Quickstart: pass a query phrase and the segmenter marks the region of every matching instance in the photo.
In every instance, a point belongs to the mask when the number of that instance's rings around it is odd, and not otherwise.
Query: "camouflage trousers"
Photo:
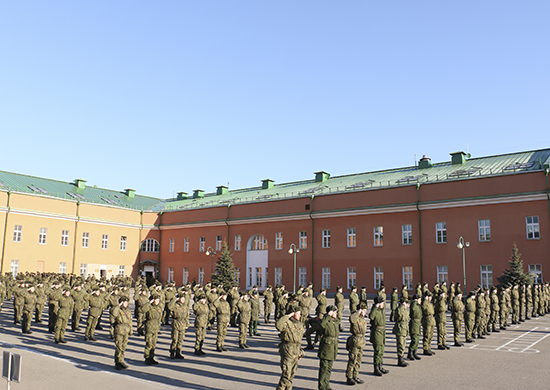
[[[300,343],[281,343],[279,349],[281,360],[280,367],[281,365],[281,377],[276,390],[288,390],[292,389],[292,382],[295,375],[297,369],[300,352]]]
[[[473,336],[474,325],[475,321],[474,315],[473,313],[469,314],[469,312],[467,312],[465,318],[465,333],[466,341],[471,340]]]
[[[225,338],[227,333],[228,323],[225,321],[221,322],[217,320],[217,334],[216,343],[217,347],[222,347],[224,346]]]
[[[423,324],[423,350],[431,350],[431,344],[433,337],[434,329],[434,325],[430,325],[424,326]]]
[[[83,309],[74,309],[71,318],[71,329],[74,331],[78,329],[79,327],[82,310]]]
[[[68,321],[68,318],[60,317],[58,317],[55,326],[55,339],[58,340],[63,340],[64,338],[65,333]]]
[[[23,311],[22,326],[22,331],[25,332],[30,331],[32,318],[32,311],[25,310]]]
[[[122,363],[124,362],[125,352],[128,342],[129,334],[128,332],[116,332],[116,330],[114,335],[115,343],[115,363]]]
[[[462,325],[462,320],[460,319],[453,319],[454,341],[456,345],[460,343],[460,337]]]
[[[403,357],[406,345],[406,336],[404,336],[396,335],[397,357]]]
[[[418,348],[420,339],[420,335],[418,334],[412,334],[410,335],[411,341],[409,347],[412,351],[416,351]]]
[[[196,339],[195,346],[195,350],[199,350],[201,347],[206,335],[206,326],[202,327],[196,327],[195,325],[195,331]]]
[[[239,344],[242,345],[246,344],[247,338],[247,332],[249,323],[247,322],[240,322],[239,325]]]
[[[157,341],[158,337],[158,333],[160,329],[160,327],[148,327],[145,336],[145,341],[146,343],[145,347],[144,354],[145,359],[150,359],[154,358]]]
[[[99,318],[88,314],[86,331],[85,332],[85,336],[90,337],[94,337],[95,329],[97,325],[98,321]]]
[[[437,334],[438,338],[437,342],[438,346],[447,344],[446,343],[446,323],[444,322],[439,322],[436,324],[437,328]]]
[[[178,327],[174,326],[175,320],[172,325],[172,329],[171,333],[172,343],[171,341],[170,351],[181,351],[182,347],[185,337],[185,328]]]
[[[359,370],[362,362],[363,350],[364,345],[356,343],[354,340],[348,353],[348,361],[346,371],[346,378],[357,378],[359,374]]]

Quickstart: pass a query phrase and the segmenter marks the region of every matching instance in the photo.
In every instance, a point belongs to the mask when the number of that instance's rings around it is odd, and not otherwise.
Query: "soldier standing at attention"
[[[67,343],[64,337],[68,321],[73,309],[73,300],[70,296],[70,286],[66,285],[62,290],[62,294],[59,298],[58,303],[59,306],[55,328],[55,343]]]
[[[367,321],[365,317],[367,312],[367,307],[365,303],[360,303],[358,311],[350,316],[350,331],[351,335],[349,339],[348,352],[348,360],[346,372],[347,384],[350,385],[361,384],[365,382],[358,378],[359,371],[362,360],[363,349],[366,344],[365,336],[368,326]]]
[[[423,354],[430,356],[435,354],[431,349],[431,344],[433,336],[434,331],[434,327],[436,323],[434,317],[434,307],[432,303],[432,294],[427,290],[426,290],[423,303],[422,304],[422,309],[423,315],[422,319],[423,335]]]
[[[288,308],[288,313],[280,318],[275,325],[277,330],[280,332],[279,337],[282,341],[279,345],[279,351],[281,359],[281,377],[276,390],[292,390],[292,382],[296,372],[301,350],[300,346],[304,328],[301,319],[301,313],[299,307],[292,303]]]
[[[79,325],[82,311],[84,308],[86,303],[85,298],[85,294],[82,290],[82,284],[77,284],[73,289],[71,296],[73,297],[74,303],[73,311],[71,317],[71,327],[72,331],[76,331],[80,329]]]
[[[177,294],[174,298],[172,298],[165,309],[172,315],[173,319],[171,326],[172,327],[171,336],[172,340],[170,348],[170,359],[182,359],[184,358],[181,352],[186,330],[186,323],[189,313],[185,303],[185,293],[182,292]]]
[[[318,354],[320,361],[318,380],[318,390],[326,390],[330,389],[330,379],[333,363],[336,358],[338,349],[338,341],[340,322],[338,318],[338,310],[336,306],[332,305],[327,308],[328,312],[322,319],[320,326],[323,330],[320,343]],[[341,291],[341,287],[336,290]]]
[[[174,283],[167,283],[165,287],[165,292],[164,290],[165,298],[165,305],[163,313],[163,319],[162,323],[165,325],[169,325],[169,321],[171,314],[171,312],[169,308],[169,303],[176,297],[177,293]]]
[[[218,300],[214,302],[216,308],[217,318],[217,337],[216,344],[218,352],[228,351],[224,346],[225,337],[226,337],[227,330],[230,320],[230,306],[227,300],[227,294],[220,295]]]
[[[29,285],[26,292],[23,294],[24,304],[23,308],[22,331],[23,334],[30,334],[33,332],[30,330],[34,309],[35,311],[37,297],[34,291],[35,289],[33,285]]]
[[[485,339],[483,331],[483,325],[485,314],[485,301],[484,294],[483,290],[480,290],[476,299],[476,312],[475,316],[474,337],[477,331],[477,339]]]
[[[337,313],[338,317],[339,325],[339,331],[343,331],[342,322],[341,324],[343,314],[344,306],[344,297],[342,293],[343,292],[343,288],[341,286],[337,286],[335,297],[334,299],[335,305],[338,311]]]
[[[271,311],[272,311],[274,295],[272,290],[273,290],[271,285],[268,285],[267,289],[265,290],[263,294],[264,298],[264,322],[269,325],[270,321]]]
[[[465,331],[466,343],[473,343],[473,333],[475,320],[476,302],[476,294],[472,291],[469,295],[466,301],[465,310]]]
[[[519,292],[519,287],[516,283],[512,289],[510,294],[511,294],[512,316],[512,324],[519,324],[520,299]]]
[[[367,310],[368,308],[368,301],[367,290],[366,286],[362,286],[361,289],[359,296],[360,294],[360,302],[363,303],[367,304]]]
[[[103,304],[99,289],[96,285],[93,290],[88,299],[89,306],[87,320],[87,325],[85,333],[85,341],[89,340],[96,341],[94,335],[96,327],[101,312]]]
[[[134,299],[135,301],[135,305],[136,309],[135,313],[137,325],[137,334],[142,337],[145,333],[144,328],[144,318],[143,307],[149,302],[148,295],[148,291],[144,286],[139,292],[138,296]]]
[[[118,286],[114,286],[111,293],[108,298],[107,302],[109,307],[109,320],[110,326],[109,330],[110,338],[114,340],[114,323],[115,319],[112,311],[119,307],[119,299],[120,299]]]
[[[460,341],[460,336],[464,314],[463,313],[464,309],[464,305],[462,301],[462,294],[460,293],[455,296],[450,306],[452,313],[451,315],[453,323],[454,335],[454,346],[460,347],[464,345]]]
[[[357,293],[357,287],[354,285],[351,290],[349,297],[349,302],[350,314],[354,314],[356,312],[359,305],[359,297]]]
[[[402,285],[401,294],[401,299],[403,299],[407,302],[409,302],[409,298],[407,286],[404,284]]]
[[[49,313],[48,311],[49,316],[48,321],[48,329],[50,333],[54,333],[57,317],[57,313],[59,308],[58,301],[61,295],[61,289],[60,291],[61,284],[54,282],[51,287],[51,289],[48,295],[48,305]]]
[[[437,327],[438,343],[438,349],[443,350],[450,349],[446,343],[446,312],[447,308],[446,303],[446,294],[442,289],[435,304],[434,310],[435,312],[435,319]]]
[[[316,311],[316,315],[320,318],[318,319],[322,319],[326,313],[327,306],[326,289],[322,288],[321,287],[320,293],[316,296],[317,304]]]
[[[150,302],[142,308],[145,316],[145,348],[144,352],[145,364],[150,365],[159,364],[155,359],[154,361],[155,352],[158,336],[160,330],[163,308],[160,304],[161,300],[159,294],[153,291]]]
[[[38,323],[42,322],[42,315],[45,303],[47,299],[46,296],[45,289],[43,283],[39,282],[36,287],[35,289],[35,293],[37,297],[35,311],[35,322]],[[1,302],[0,305],[1,307]]]
[[[373,306],[369,315],[371,332],[369,341],[373,344],[373,352],[374,374],[377,376],[381,376],[389,372],[389,371],[383,368],[383,357],[385,345],[385,331],[386,319],[384,309],[386,300],[379,295],[375,298]]]
[[[421,301],[422,297],[416,294],[412,296],[412,301],[409,312],[410,316],[409,326],[409,330],[411,337],[411,341],[409,345],[408,358],[410,360],[421,360],[420,356],[418,356],[416,352],[419,345],[421,326],[422,314]]]
[[[195,302],[193,308],[196,317],[194,323],[196,338],[194,355],[204,355],[205,353],[202,349],[206,333],[206,328],[208,321],[208,316],[209,308],[207,304],[207,299],[205,293],[197,293],[195,296]]]
[[[14,324],[20,324],[23,313],[23,310],[25,302],[24,296],[27,291],[27,288],[25,282],[20,282],[18,286],[13,290],[14,300]]]
[[[231,312],[230,317],[230,322],[231,326],[235,327],[237,326],[236,322],[237,312],[238,314],[237,305],[240,298],[239,292],[237,286],[233,286],[229,292],[228,296],[228,300],[230,304],[230,308]]]
[[[237,305],[237,308],[239,312],[239,348],[244,349],[249,347],[246,343],[247,329],[250,321],[251,315],[251,307],[248,294],[243,294]]]
[[[259,319],[260,311],[260,304],[259,295],[257,290],[252,293],[250,298],[251,314],[251,318],[250,322],[249,331],[250,336],[260,336],[257,329]]]
[[[129,336],[133,335],[132,326],[132,315],[128,307],[129,300],[127,296],[122,296],[119,300],[119,304],[113,309],[112,314],[114,317],[114,337],[116,350],[115,351],[115,368],[119,370],[128,368],[124,358]]]
[[[520,308],[518,317],[518,321],[520,322],[524,322],[525,309],[526,301],[526,297],[525,286],[523,283],[519,288],[520,304]]]
[[[397,308],[399,303],[399,299],[397,289],[397,287],[393,287],[390,299],[390,315],[389,322],[394,321],[394,313]]]
[[[396,336],[396,341],[398,361],[398,366],[402,367],[406,367],[409,365],[405,361],[403,357],[405,349],[406,342],[406,338],[409,333],[409,305],[407,301],[401,298],[401,302],[396,310],[394,315],[395,323],[393,328],[393,332]]]

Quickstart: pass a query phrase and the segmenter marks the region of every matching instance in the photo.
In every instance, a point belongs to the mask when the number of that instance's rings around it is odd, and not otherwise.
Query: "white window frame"
[[[200,237],[199,246],[199,252],[205,252],[206,245],[206,240],[204,236],[202,236]]]
[[[144,252],[153,252],[157,253],[160,252],[160,245],[159,243],[156,239],[150,238],[143,241],[141,247],[141,251]]]
[[[172,283],[174,280],[174,269],[173,267],[169,267],[168,270],[168,282]]]
[[[199,267],[199,282],[198,282],[201,286],[204,285],[204,281],[205,273],[203,268],[201,267]]]
[[[18,275],[19,271],[19,260],[11,260],[10,271],[13,277],[15,277]]]
[[[120,276],[125,276],[125,265],[119,265],[119,269],[118,274]]]
[[[322,288],[324,288],[328,291],[331,287],[331,272],[330,267],[323,267],[322,270]]]
[[[80,275],[84,277],[85,279],[87,276],[87,263],[81,263],[80,266]]]
[[[491,235],[490,220],[488,219],[483,219],[478,221],[479,242],[487,242],[491,241]]]
[[[126,251],[127,249],[127,236],[121,236],[120,246],[120,250],[122,251]]]
[[[446,222],[436,222],[436,243],[447,243],[447,233]]]
[[[169,251],[170,253],[174,253],[174,251],[175,243],[173,238],[170,238],[169,241]]]
[[[374,246],[376,247],[380,247],[383,246],[383,226],[374,226],[373,229]]]
[[[82,248],[89,248],[89,232],[83,232],[82,237]]]
[[[534,283],[543,283],[542,264],[529,264],[528,267],[528,271],[534,278]]]
[[[65,262],[60,262],[59,265],[59,273],[62,274],[66,274],[67,272],[67,263]]]
[[[329,229],[323,229],[322,234],[322,248],[330,248],[331,246],[331,230]]]
[[[540,232],[539,217],[537,216],[527,216],[526,219],[526,227],[527,239],[532,240],[536,240],[540,239]]]
[[[274,285],[282,285],[282,267],[275,267],[274,270]]]
[[[357,244],[356,239],[356,228],[347,228],[347,247],[350,248],[356,247]]]
[[[443,281],[448,281],[448,266],[444,265],[440,266],[438,264],[437,269],[437,282],[440,283],[445,282]]]
[[[379,290],[384,280],[384,272],[383,267],[376,267],[375,265],[374,270],[374,288],[375,290]]]
[[[251,243],[251,250],[267,250],[268,248],[268,243],[264,236],[260,234],[259,234],[254,237],[254,238]]]
[[[46,245],[47,239],[47,228],[40,228],[39,237],[39,244],[42,245]]]
[[[184,243],[183,250],[185,252],[189,252],[190,248],[190,239],[189,237],[185,237],[184,239]]]
[[[214,250],[219,251],[223,250],[222,249],[223,236],[222,238],[222,236],[216,236],[216,246],[215,244],[216,249]]]
[[[256,280],[255,285],[259,286],[259,287],[263,286],[263,268],[261,267],[255,267],[256,275]]]
[[[234,250],[237,251],[241,251],[241,249],[242,239],[240,234],[236,234],[234,237]]]
[[[307,284],[307,267],[299,267],[299,277],[298,284],[301,285],[306,286]]]
[[[299,248],[302,249],[307,249],[307,244],[308,246],[307,239],[307,231],[300,231],[299,234]]]
[[[22,225],[16,225],[14,226],[14,230],[13,241],[16,242],[21,242],[22,240]]]
[[[189,269],[187,267],[183,267],[183,269],[182,276],[183,274],[182,284],[185,285],[189,283]]]
[[[409,290],[413,290],[413,267],[411,266],[403,266],[402,268],[403,280],[403,284],[406,285]]]
[[[480,269],[481,285],[482,288],[489,288],[493,286],[493,272],[492,265],[480,265]]]
[[[352,286],[356,285],[357,275],[356,267],[347,267],[347,287],[350,291],[351,290]]]
[[[61,246],[68,246],[69,240],[69,230],[62,230],[61,239]]]
[[[275,249],[278,250],[282,250],[283,248],[283,233],[281,232],[276,232],[275,235]]]
[[[103,234],[102,236],[102,240],[101,249],[104,250],[108,250],[108,238],[109,240],[108,234]]]
[[[403,224],[402,227],[402,245],[412,245],[412,225],[410,224]]]

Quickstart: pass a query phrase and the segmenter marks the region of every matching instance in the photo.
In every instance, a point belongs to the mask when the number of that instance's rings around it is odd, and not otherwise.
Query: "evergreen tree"
[[[521,255],[518,251],[517,245],[514,243],[511,256],[509,262],[510,269],[506,269],[501,276],[497,278],[501,285],[529,284],[533,284],[533,276],[529,274],[524,272],[523,264],[523,260],[521,260]]]
[[[232,259],[227,243],[223,242],[221,254],[216,263],[215,271],[215,275],[213,275],[212,280],[215,285],[223,284],[224,289],[228,290],[232,287],[236,285],[235,278],[235,266]]]

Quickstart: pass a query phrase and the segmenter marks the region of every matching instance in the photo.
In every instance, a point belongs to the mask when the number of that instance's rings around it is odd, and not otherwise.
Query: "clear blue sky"
[[[211,193],[220,184],[235,189],[260,185],[267,177],[279,183],[313,178],[314,171],[325,170],[332,176],[414,165],[414,156],[429,155],[435,163],[450,160],[449,152],[468,149],[473,157],[550,147],[550,1],[327,1],[316,0],[262,1],[214,0],[128,1],[20,1],[3,1],[0,5],[0,170],[61,180],[86,179],[88,184],[111,189],[135,188],[139,194],[167,198],[179,191],[202,189]]]

